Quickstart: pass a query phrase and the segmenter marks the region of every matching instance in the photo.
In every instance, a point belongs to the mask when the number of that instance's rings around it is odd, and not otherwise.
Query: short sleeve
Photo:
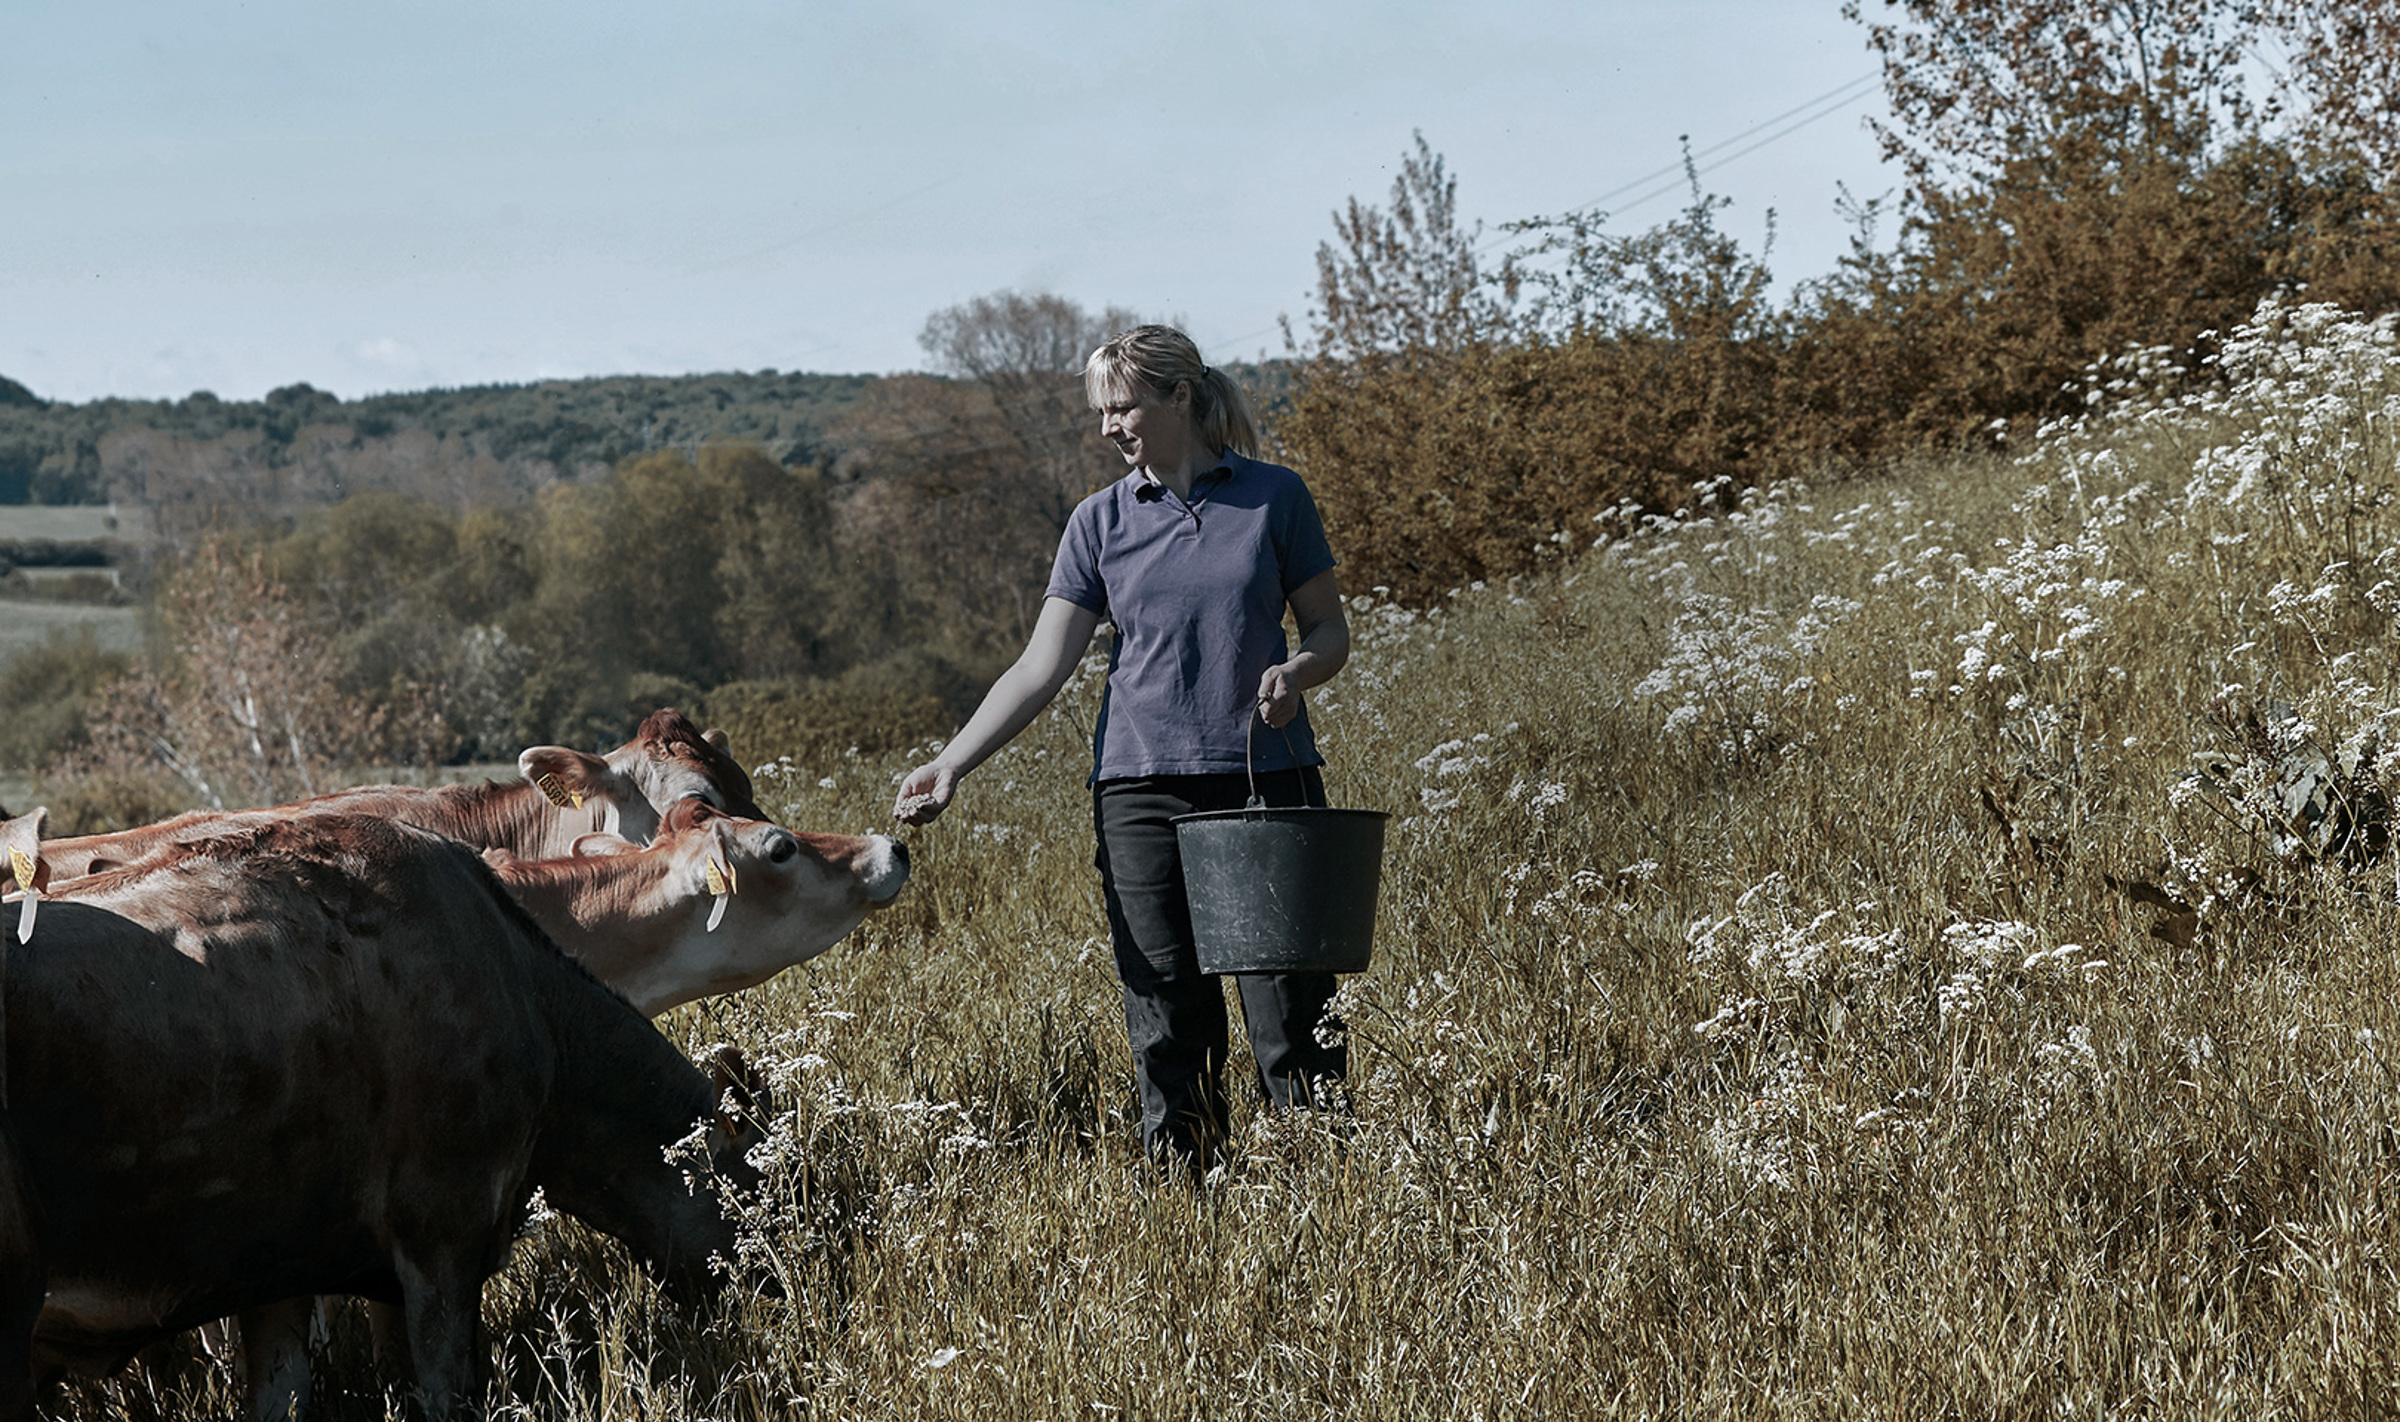
[[[1274,532],[1284,591],[1286,595],[1337,565],[1312,496],[1297,475],[1293,475],[1275,509]]]
[[[1103,617],[1108,616],[1108,600],[1100,569],[1100,542],[1097,509],[1099,496],[1095,495],[1079,504],[1073,512],[1059,544],[1045,597],[1058,597]]]

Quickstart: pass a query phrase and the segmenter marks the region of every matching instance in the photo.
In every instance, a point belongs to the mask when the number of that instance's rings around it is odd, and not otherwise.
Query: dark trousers
[[[1101,872],[1142,1110],[1143,1144],[1154,1156],[1202,1167],[1213,1154],[1226,1118],[1223,1078],[1230,1026],[1220,979],[1198,969],[1172,816],[1244,807],[1250,793],[1246,775],[1232,773],[1128,778],[1100,782],[1093,788],[1098,866]],[[1246,1028],[1266,1098],[1274,1107],[1316,1107],[1346,1074],[1347,1056],[1339,1023],[1327,1014],[1338,980],[1331,973],[1237,975]],[[1273,807],[1326,804],[1321,774],[1312,767],[1261,774],[1259,792]]]

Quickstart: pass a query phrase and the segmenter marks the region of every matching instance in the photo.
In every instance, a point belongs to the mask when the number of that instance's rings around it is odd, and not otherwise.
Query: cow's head
[[[546,1159],[542,1187],[558,1207],[621,1240],[645,1260],[666,1292],[685,1306],[705,1305],[724,1286],[723,1265],[740,1286],[775,1297],[781,1292],[770,1265],[741,1270],[735,1196],[755,1194],[763,1176],[748,1156],[766,1137],[774,1112],[766,1081],[732,1046],[717,1046],[700,1062],[651,1063],[649,1072],[623,1063],[630,1094],[594,1097],[589,1104],[606,1103],[606,1114]],[[644,1046],[664,1046],[655,1036]]]
[[[750,776],[730,754],[728,736],[721,730],[702,731],[675,708],[660,708],[646,719],[634,739],[606,756],[609,767],[632,780],[651,804],[663,813],[678,801],[694,798],[736,817],[764,820],[767,814],[756,804]]]
[[[0,891],[12,887],[21,893],[16,937],[19,943],[30,943],[40,899],[51,883],[50,867],[43,857],[40,834],[46,820],[47,808],[38,808],[24,815],[0,821]]]
[[[623,835],[645,843],[656,831],[660,816],[634,777],[621,773],[602,757],[555,745],[531,747],[520,755],[517,768],[524,779],[534,785],[562,814],[584,816],[589,830]]]
[[[856,836],[798,833],[762,820],[732,817],[698,801],[686,800],[672,807],[650,852],[668,854],[667,890],[701,926],[700,934],[680,934],[673,951],[680,961],[651,965],[640,985],[621,985],[637,1006],[654,1015],[683,1002],[749,987],[829,949],[872,912],[893,902],[908,878],[906,848],[881,835]]]

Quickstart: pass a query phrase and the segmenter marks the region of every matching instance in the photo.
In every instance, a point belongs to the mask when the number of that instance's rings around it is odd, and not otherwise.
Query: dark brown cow
[[[626,1003],[554,948],[469,849],[425,831],[367,818],[312,814],[175,847],[140,866],[53,885],[29,944],[14,944],[19,906],[0,909],[6,939],[7,1130],[35,1220],[32,1240],[0,1233],[0,1321],[7,1320],[7,1265],[36,1253],[49,1291],[30,1343],[20,1328],[0,1338],[0,1386],[32,1369],[109,1370],[147,1343],[217,1317],[310,1294],[353,1293],[402,1303],[418,1391],[427,1412],[442,1417],[475,1395],[480,1284],[502,1262],[530,1191],[625,1242],[685,1295],[708,1288],[708,1257],[732,1254],[732,1231],[709,1192],[693,1193],[661,1151],[712,1114],[712,1084]],[[715,1159],[738,1174],[740,1142],[718,1124]],[[0,1396],[0,1416],[29,1416],[24,1397]],[[21,821],[0,827],[0,843],[28,837]]]
[[[687,797],[743,818],[763,819],[746,772],[731,757],[722,731],[702,732],[676,710],[664,707],[647,718],[633,740],[602,757],[555,746],[530,748],[519,757],[520,782],[422,787],[383,785],[349,788],[276,808],[241,811],[198,811],[132,830],[51,840],[45,850],[52,875],[60,881],[137,862],[163,847],[303,814],[370,815],[409,823],[482,848],[500,847],[527,857],[569,856],[578,837],[596,830],[616,833],[637,844],[653,837],[665,812]],[[12,883],[8,864],[0,861],[0,890]]]

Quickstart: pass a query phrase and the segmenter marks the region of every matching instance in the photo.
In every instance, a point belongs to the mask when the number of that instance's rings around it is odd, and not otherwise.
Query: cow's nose
[[[903,869],[909,868],[910,853],[909,846],[904,842],[895,840],[890,843],[894,860]]]

